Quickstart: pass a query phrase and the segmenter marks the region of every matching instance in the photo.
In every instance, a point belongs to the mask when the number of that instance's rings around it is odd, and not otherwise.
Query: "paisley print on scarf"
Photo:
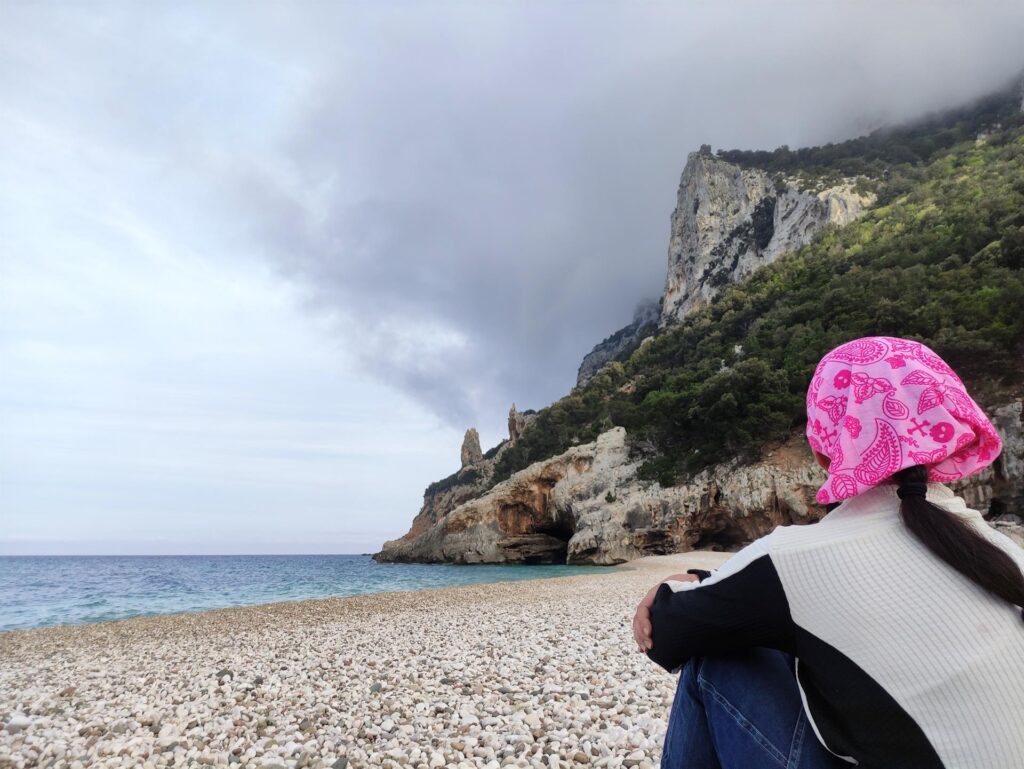
[[[896,398],[892,397],[886,397],[883,402],[883,412],[889,417],[896,420],[905,419],[910,415],[909,408],[903,403]]]
[[[962,382],[951,367],[935,353],[919,342],[908,340],[894,339],[892,343],[892,349],[894,353],[907,356],[915,359],[933,371],[954,378],[962,387]]]
[[[902,450],[897,432],[887,421],[875,418],[876,434],[873,441],[861,455],[861,461],[854,469],[854,475],[857,480],[866,486],[871,486],[890,476],[900,468],[902,457]]]
[[[901,381],[901,385],[923,385],[917,408],[918,415],[948,402],[951,411],[964,419],[976,416],[976,406],[970,397],[963,391],[958,379],[956,384],[950,384],[922,371],[916,371],[909,374]]]
[[[970,433],[965,433],[958,438],[954,453],[958,453],[969,446],[974,442],[976,436]]]
[[[839,346],[825,356],[825,360],[835,360],[858,365],[865,365],[877,362],[887,353],[889,347],[881,337],[866,337],[861,339],[854,340]]]
[[[946,483],[976,473],[988,466],[1001,451],[1000,438],[989,420],[966,391],[960,378],[937,354],[919,341],[887,337],[867,337],[843,343],[823,356],[816,367],[807,394],[807,437],[811,447],[830,458],[829,477],[816,494],[819,502],[833,502],[855,496],[871,486],[886,482],[896,471],[918,463],[928,467],[929,479]]]
[[[873,377],[863,372],[855,372],[852,376],[853,390],[856,403],[861,403],[877,394],[888,394],[895,391],[895,387],[886,379],[878,377]]]
[[[837,441],[835,445],[832,447],[831,456],[831,464],[835,466],[837,474],[842,468],[844,460],[844,456],[841,444]]]
[[[960,473],[955,471],[949,472],[940,469],[939,466],[934,466],[929,468],[928,477],[928,481],[945,482],[949,482],[958,480],[964,476]]]
[[[838,423],[846,412],[848,399],[844,396],[829,396],[817,401],[817,406],[826,412],[833,423]]]
[[[963,419],[976,418],[977,407],[965,392],[955,387],[947,387],[943,393],[944,400],[949,402],[950,406],[950,411]]]
[[[830,482],[833,497],[837,499],[843,499],[856,495],[856,483],[852,477],[848,475],[839,474],[832,477],[831,484]]]
[[[946,457],[947,449],[941,448],[928,452],[910,452],[910,456],[914,460],[916,464],[924,464],[924,465],[936,463]]]

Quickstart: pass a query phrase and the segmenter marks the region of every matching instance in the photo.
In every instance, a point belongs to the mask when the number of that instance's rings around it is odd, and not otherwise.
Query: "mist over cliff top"
[[[369,370],[422,400],[458,428],[478,424],[488,446],[498,438],[509,402],[540,408],[570,389],[580,357],[596,342],[628,321],[638,300],[658,297],[664,280],[669,215],[686,153],[707,141],[717,147],[772,148],[783,143],[795,147],[843,139],[968,100],[1002,85],[1024,65],[1018,46],[1024,13],[1006,5],[988,7],[787,3],[770,5],[589,6],[586,15],[577,7],[506,6],[496,15],[454,6],[392,17],[362,14],[347,25],[367,32],[367,40],[347,39],[337,75],[323,79],[300,100],[281,150],[288,175],[249,165],[240,169],[239,202],[281,268],[309,283],[315,304],[342,314],[338,327]]]

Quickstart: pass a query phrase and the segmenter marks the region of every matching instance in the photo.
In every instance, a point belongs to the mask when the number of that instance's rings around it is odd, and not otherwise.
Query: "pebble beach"
[[[646,557],[598,574],[294,602],[1,633],[0,647],[0,767],[132,767],[233,766],[271,769],[393,767],[486,768],[656,767],[677,679],[636,651],[630,623],[638,600],[658,581],[688,568],[715,568],[728,556],[718,552]]]

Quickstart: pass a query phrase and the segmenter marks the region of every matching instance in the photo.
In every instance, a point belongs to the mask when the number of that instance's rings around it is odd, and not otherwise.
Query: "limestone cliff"
[[[468,501],[480,497],[490,486],[495,466],[504,452],[515,443],[519,436],[535,419],[535,411],[519,412],[513,402],[509,412],[509,437],[486,453],[481,453],[478,433],[475,428],[467,429],[460,452],[461,469],[446,478],[431,484],[424,493],[423,505],[414,518],[409,531],[399,540],[385,543],[380,560],[394,560],[383,556],[393,544],[415,539],[433,527],[450,511]]]
[[[808,243],[828,224],[844,225],[861,216],[875,198],[854,192],[853,181],[818,191],[801,190],[790,180],[774,180],[764,170],[744,168],[711,155],[709,147],[690,153],[682,174],[675,210],[672,215],[666,280],[662,302],[660,325],[664,326],[677,321],[706,304],[725,284],[739,280],[755,270]]]
[[[666,279],[660,303],[646,303],[638,307],[632,322],[596,345],[583,359],[577,374],[577,387],[586,383],[608,362],[624,359],[647,337],[704,305],[726,284],[740,280],[753,271],[806,244],[830,224],[840,226],[859,218],[874,201],[874,195],[856,193],[852,179],[840,185],[812,191],[799,188],[794,180],[774,179],[764,170],[744,168],[711,155],[709,146],[689,154],[681,177],[676,206],[671,218]]]
[[[779,523],[811,521],[822,513],[811,504],[821,470],[803,460],[786,469],[785,488],[779,487],[779,470],[763,463],[740,468],[721,468],[719,474],[703,473],[687,486],[663,489],[655,482],[641,482],[635,477],[637,463],[628,460],[625,428],[616,427],[600,435],[597,440],[526,468],[478,497],[458,504],[428,527],[386,543],[375,558],[380,561],[426,561],[466,563],[574,563],[615,564],[644,554],[667,553],[699,547],[733,547],[763,534]]]
[[[595,440],[530,465],[498,484],[492,483],[496,461],[530,429],[530,419],[512,407],[509,414],[509,439],[481,456],[473,435],[467,435],[459,472],[431,486],[408,534],[386,543],[374,557],[380,561],[520,562],[618,563],[644,554],[673,552],[702,547],[735,548],[783,523],[811,523],[825,512],[812,501],[824,474],[810,460],[802,433],[749,465],[735,460],[707,468],[679,486],[667,487],[636,477],[642,460],[632,455],[623,427],[609,429]],[[876,198],[857,192],[855,177],[834,186],[809,189],[795,179],[726,161],[705,146],[687,157],[671,222],[667,273],[661,302],[639,306],[632,322],[597,345],[582,361],[576,383],[580,387],[613,361],[623,359],[692,312],[706,305],[722,288],[810,242],[830,225],[846,225],[863,215]],[[1020,515],[1024,507],[1024,433],[1021,429],[1021,400],[990,411],[1006,445],[995,466],[953,487],[971,506],[982,511],[1011,536],[1024,536]]]
[[[408,535],[385,544],[375,560],[405,562],[614,564],[647,554],[660,554],[701,548],[735,549],[781,524],[814,522],[825,512],[813,499],[825,475],[810,459],[803,435],[795,435],[788,443],[769,452],[757,462],[746,465],[731,462],[706,469],[682,485],[667,488],[635,477],[639,461],[629,459],[624,428],[616,427],[601,434],[598,439],[532,465],[482,493],[473,495],[468,485],[461,493],[428,499]],[[1024,492],[1024,433],[1019,400],[994,410],[994,420],[1004,440],[1004,451],[993,467],[951,486],[973,507],[991,513],[1000,513]],[[1011,536],[1022,536],[1018,518],[1005,514],[998,525]]]

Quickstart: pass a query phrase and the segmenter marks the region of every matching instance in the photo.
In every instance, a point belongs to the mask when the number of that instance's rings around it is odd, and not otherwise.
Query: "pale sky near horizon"
[[[93,553],[370,552],[407,530],[427,484],[456,471],[464,428],[478,427],[485,450],[503,438],[508,407],[541,408],[571,390],[580,359],[595,343],[628,322],[637,302],[659,296],[664,278],[668,223],[686,153],[699,147],[794,147],[842,139],[969,99],[1002,85],[1023,67],[1024,5],[1017,3],[430,3],[34,3],[0,0],[0,554]]]

